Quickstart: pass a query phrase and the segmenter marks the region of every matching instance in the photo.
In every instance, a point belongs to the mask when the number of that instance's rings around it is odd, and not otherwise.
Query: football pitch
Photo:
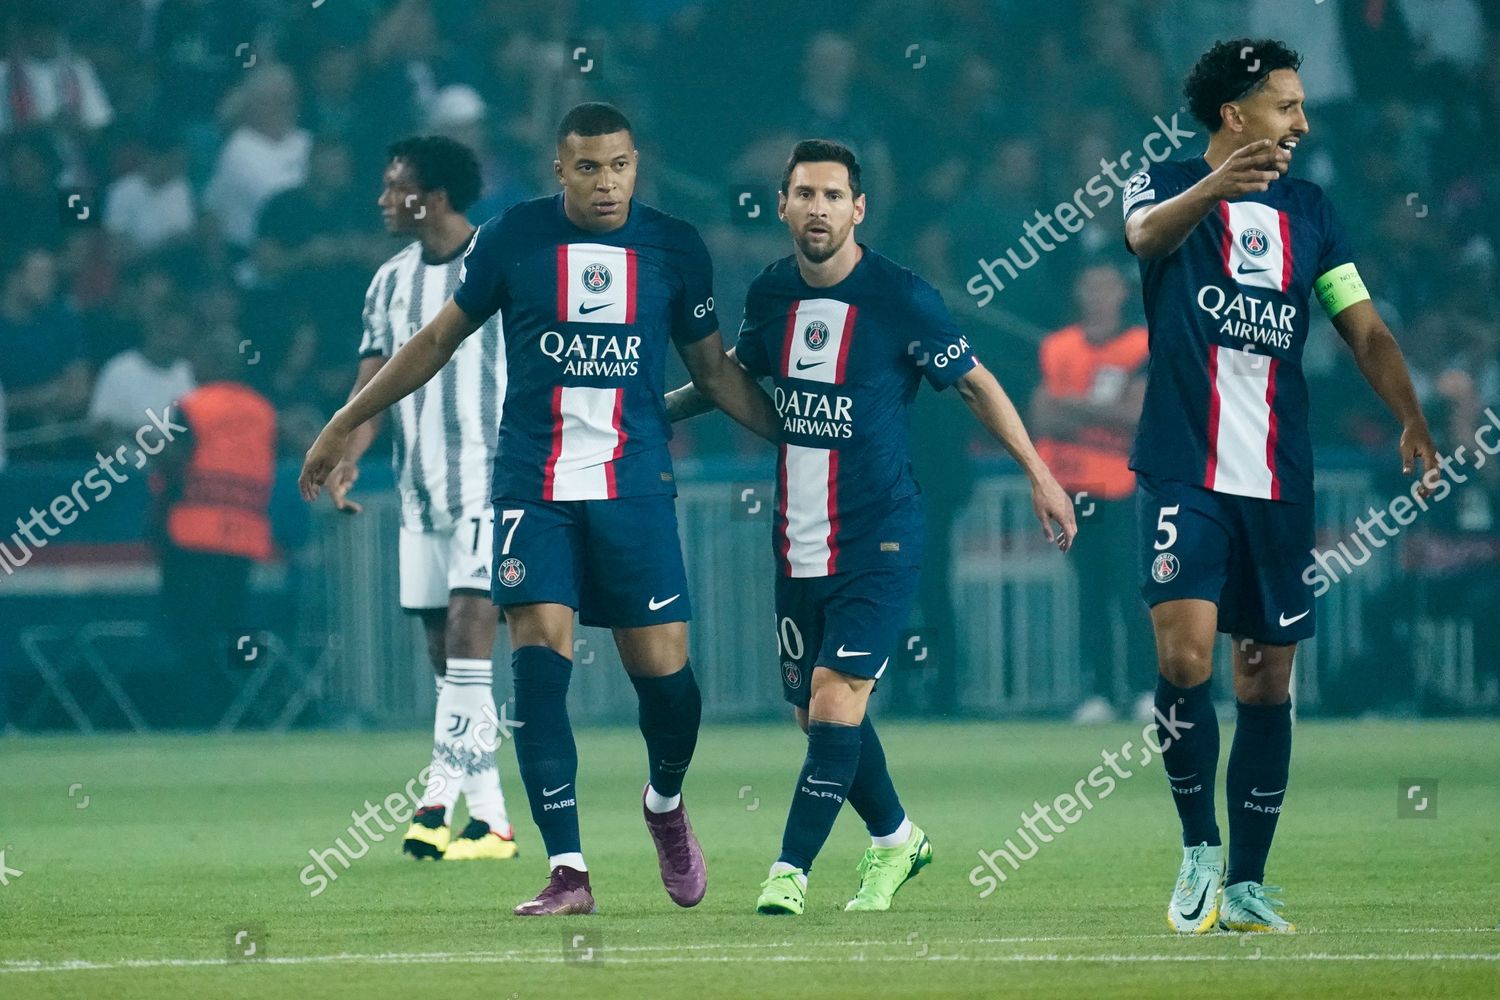
[[[1297,726],[1290,791],[1266,878],[1282,886],[1296,936],[1214,934],[1186,940],[1167,933],[1164,911],[1181,852],[1158,758],[1125,779],[1018,867],[985,899],[968,877],[979,857],[1017,838],[1023,811],[1074,789],[1109,752],[1140,738],[1140,725],[883,723],[882,734],[904,804],[933,840],[935,860],[885,914],[844,914],[866,834],[847,808],[812,873],[806,916],[770,918],[752,912],[759,884],[775,854],[804,740],[791,724],[705,729],[685,797],[709,862],[710,892],[695,910],[678,910],[663,893],[639,805],[645,758],[634,729],[581,730],[580,814],[599,915],[517,919],[509,911],[544,885],[545,859],[507,746],[498,756],[523,855],[512,862],[418,863],[399,854],[400,829],[374,845],[315,896],[300,874],[339,838],[358,854],[350,816],[402,789],[428,757],[427,734],[395,733],[8,739],[1,741],[0,997],[389,997],[471,995],[513,1000],[547,997],[808,997],[1173,996],[1492,997],[1500,994],[1500,764],[1493,722],[1309,722]]]

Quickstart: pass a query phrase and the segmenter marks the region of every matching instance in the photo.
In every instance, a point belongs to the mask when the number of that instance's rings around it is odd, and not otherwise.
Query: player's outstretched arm
[[[679,346],[679,351],[693,379],[692,384],[667,395],[669,416],[674,410],[673,396],[686,390],[697,393],[703,402],[723,410],[731,417],[758,435],[772,442],[777,441],[777,421],[775,408],[768,395],[740,365],[733,355],[725,352],[720,334],[716,332],[691,344]],[[675,404],[685,417],[704,410],[686,411],[702,404],[685,394]]]
[[[1347,306],[1333,316],[1332,323],[1351,349],[1363,376],[1399,421],[1403,428],[1399,445],[1403,474],[1413,475],[1417,458],[1421,460],[1424,494],[1437,484],[1435,477],[1439,464],[1437,450],[1421,408],[1399,345],[1371,301],[1366,299]]]
[[[986,429],[1017,461],[1032,483],[1033,508],[1042,525],[1045,537],[1067,552],[1078,531],[1072,501],[1055,479],[1036,451],[1019,413],[992,373],[976,360],[975,366],[957,381],[957,388],[964,401]]]
[[[664,399],[668,420],[673,423],[701,415],[715,409],[714,405],[699,391],[694,382],[690,382],[665,394]]]
[[[377,437],[383,420],[384,410],[352,430],[346,442],[343,456],[331,471],[325,484],[335,509],[345,513],[357,514],[362,512],[362,504],[347,498],[359,476],[359,462]],[[387,357],[372,354],[360,360],[356,379],[348,397],[351,401],[368,384],[387,362]]]
[[[441,370],[464,339],[475,331],[479,326],[450,299],[434,319],[417,332],[330,420],[308,451],[299,478],[299,490],[306,501],[314,500],[333,469],[345,455],[351,432],[428,381]]]
[[[1246,145],[1230,154],[1221,165],[1188,189],[1166,200],[1130,213],[1125,222],[1126,244],[1135,256],[1151,259],[1167,256],[1177,249],[1221,200],[1233,199],[1248,193],[1265,191],[1280,175],[1274,167],[1278,159],[1289,160],[1290,154],[1267,139]]]

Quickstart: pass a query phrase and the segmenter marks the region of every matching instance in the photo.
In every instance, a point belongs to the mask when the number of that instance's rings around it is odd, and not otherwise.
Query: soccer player
[[[777,563],[775,599],[783,691],[809,741],[776,861],[756,905],[762,914],[802,914],[810,869],[846,798],[865,822],[873,842],[858,865],[860,884],[846,910],[888,910],[898,888],[932,860],[928,837],[907,817],[888,773],[884,751],[865,706],[875,683],[888,666],[914,601],[922,555],[922,499],[909,467],[908,410],[923,377],[937,390],[953,385],[987,431],[1005,446],[1031,480],[1033,505],[1046,537],[1066,550],[1077,532],[1071,503],[1038,456],[1015,408],[992,374],[979,363],[935,289],[918,276],[852,238],[866,211],[858,161],[849,149],[835,142],[808,139],[795,145],[781,179],[777,213],[790,229],[794,253],[768,266],[752,283],[734,356],[750,375],[772,378],[780,431],[773,541]],[[704,402],[690,385],[669,396],[669,411],[677,419],[704,411]]]
[[[1195,64],[1184,85],[1191,112],[1212,134],[1204,155],[1158,163],[1130,179],[1123,195],[1126,241],[1139,262],[1150,343],[1147,392],[1130,465],[1136,471],[1142,586],[1155,628],[1160,675],[1155,700],[1164,765],[1183,830],[1184,857],[1168,910],[1169,924],[1180,933],[1203,933],[1217,926],[1240,932],[1292,932],[1263,883],[1265,865],[1288,783],[1291,736],[1290,676],[1297,642],[1314,635],[1315,608],[1307,576],[1314,542],[1312,452],[1308,424],[1308,393],[1301,367],[1313,294],[1353,352],[1366,379],[1402,424],[1399,450],[1406,474],[1421,460],[1425,487],[1437,472],[1435,449],[1397,343],[1370,301],[1330,202],[1314,183],[1285,176],[1296,147],[1309,130],[1297,54],[1275,40],[1239,39],[1216,44]],[[1226,776],[1229,832],[1227,867],[1214,802],[1220,736],[1209,687],[1216,630],[1232,634],[1237,723]]]
[[[498,620],[489,599],[493,513],[488,504],[488,481],[506,383],[500,322],[497,316],[445,364],[432,384],[395,405],[394,459],[402,502],[399,544],[400,603],[422,620],[438,692],[429,781],[402,848],[413,857],[451,860],[506,859],[517,853],[496,766],[493,741],[496,728],[492,686],[492,652]],[[462,213],[478,196],[482,181],[474,152],[444,136],[406,138],[390,147],[379,203],[387,231],[413,240],[378,269],[366,295],[358,370],[351,398],[359,393],[419,329],[435,317],[457,283],[463,253],[475,230]],[[333,504],[342,511],[357,513],[363,508],[347,496],[358,478],[358,462],[378,434],[383,411],[353,431],[326,481]],[[470,819],[458,838],[450,840],[451,812],[462,790]]]
[[[708,252],[693,227],[633,199],[639,159],[628,119],[611,105],[586,102],[568,111],[556,132],[558,195],[521,203],[483,225],[471,243],[451,298],[330,422],[308,453],[300,483],[305,495],[316,496],[355,427],[432,379],[467,336],[497,313],[503,316],[509,382],[494,469],[494,601],[504,607],[513,650],[517,759],[533,814],[549,854],[550,880],[536,898],[515,908],[518,915],[590,913],[596,909],[579,835],[576,749],[567,711],[575,609],[584,624],[609,626],[636,691],[650,767],[642,806],[668,896],[680,906],[695,906],[707,888],[705,863],[682,802],[681,787],[696,744],[702,702],[686,653],[690,605],[678,536],[663,389],[665,352],[671,340],[697,382],[717,405],[766,438],[775,435],[775,412],[767,395],[726,355],[717,329]]]

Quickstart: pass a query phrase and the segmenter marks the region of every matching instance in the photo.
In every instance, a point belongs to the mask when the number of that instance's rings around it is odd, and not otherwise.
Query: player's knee
[[[1281,705],[1290,698],[1290,668],[1274,666],[1259,670],[1236,670],[1234,681],[1236,698],[1243,703],[1253,705]]]
[[[1205,647],[1200,644],[1167,640],[1158,640],[1158,665],[1161,676],[1174,685],[1180,687],[1194,687],[1208,680],[1212,674],[1213,656],[1212,645]]]

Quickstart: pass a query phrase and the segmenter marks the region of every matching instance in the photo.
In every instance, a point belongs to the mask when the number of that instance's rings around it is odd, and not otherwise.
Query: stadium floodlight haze
[[[596,9],[534,0],[88,1],[13,0],[0,14],[0,774],[0,995],[166,996],[577,991],[613,996],[988,996],[1007,991],[1158,998],[1163,982],[1256,995],[1490,997],[1500,957],[1493,880],[1500,667],[1500,240],[1500,12],[1481,0],[955,2],[666,0]]]

